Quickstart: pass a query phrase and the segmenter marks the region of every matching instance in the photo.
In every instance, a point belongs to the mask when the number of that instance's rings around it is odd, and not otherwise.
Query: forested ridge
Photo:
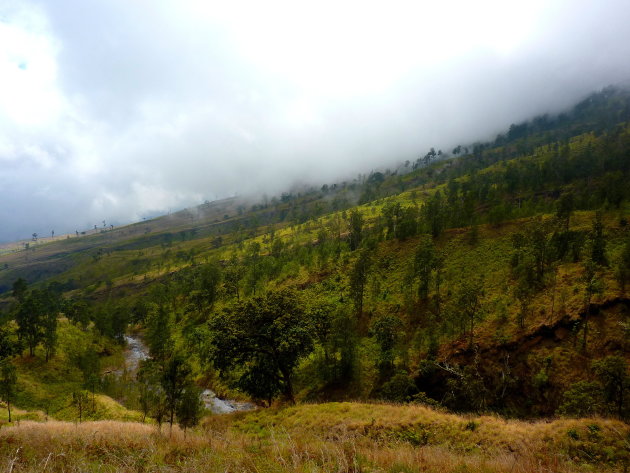
[[[358,176],[355,180],[290,191],[252,203],[235,199],[178,212],[170,229],[167,217],[130,226],[68,237],[0,256],[0,283],[4,289],[0,319],[1,396],[8,410],[14,406],[24,418],[94,419],[113,418],[179,423],[184,429],[196,425],[202,416],[199,391],[208,387],[223,395],[252,400],[262,407],[329,401],[380,401],[417,404],[459,413],[496,414],[519,418],[603,416],[627,421],[630,417],[630,224],[630,92],[607,87],[558,117],[545,115],[513,126],[490,142],[462,145],[447,151],[431,149],[415,161]],[[125,335],[131,333],[145,341],[151,354],[135,374],[121,369]],[[622,447],[611,461],[623,460]]]

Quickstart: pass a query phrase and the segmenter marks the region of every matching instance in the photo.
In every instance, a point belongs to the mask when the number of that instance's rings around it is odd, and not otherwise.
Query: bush
[[[395,402],[408,402],[412,400],[412,395],[418,391],[413,380],[409,377],[407,373],[403,371],[399,371],[382,386],[380,392],[383,399]]]
[[[571,385],[571,387],[563,394],[563,401],[558,410],[559,414],[566,416],[584,417],[601,413],[604,407],[603,399],[604,395],[602,387],[599,383],[581,381]]]

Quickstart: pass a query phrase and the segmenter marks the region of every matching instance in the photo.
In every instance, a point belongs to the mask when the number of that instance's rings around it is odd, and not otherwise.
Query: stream
[[[201,398],[206,408],[214,414],[225,414],[240,411],[247,411],[257,409],[254,403],[227,399],[218,398],[215,392],[209,389],[205,389],[201,394]],[[127,348],[125,351],[125,359],[126,371],[129,373],[135,373],[138,369],[140,361],[148,359],[149,355],[148,349],[141,339],[136,337],[125,335],[125,340],[127,344]]]

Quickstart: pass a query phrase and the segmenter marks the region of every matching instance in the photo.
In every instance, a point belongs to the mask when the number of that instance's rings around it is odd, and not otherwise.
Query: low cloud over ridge
[[[237,193],[280,192],[296,181],[326,182],[419,156],[432,146],[448,149],[453,145],[491,137],[508,125],[542,112],[563,110],[593,90],[630,79],[630,32],[625,25],[630,9],[626,1],[498,2],[443,2],[442,6],[418,7],[415,2],[320,2],[313,4],[294,2],[110,1],[106,2],[66,0],[52,2],[32,1],[0,3],[0,240],[23,238],[31,234],[80,230],[101,222],[124,223],[152,212],[166,211]]]

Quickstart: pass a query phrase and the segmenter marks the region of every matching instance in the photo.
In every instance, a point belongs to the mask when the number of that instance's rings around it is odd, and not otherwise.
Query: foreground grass
[[[624,471],[628,460],[628,426],[616,421],[599,419],[563,420],[531,423],[505,420],[493,417],[467,418],[435,411],[419,406],[404,406],[333,403],[268,410],[207,418],[201,427],[186,434],[176,427],[171,431],[144,424],[101,421],[78,424],[54,421],[45,423],[24,421],[17,425],[0,429],[0,470],[15,472],[55,471],[74,472],[134,472],[138,471],[189,472],[417,472],[523,473],[538,472]]]

